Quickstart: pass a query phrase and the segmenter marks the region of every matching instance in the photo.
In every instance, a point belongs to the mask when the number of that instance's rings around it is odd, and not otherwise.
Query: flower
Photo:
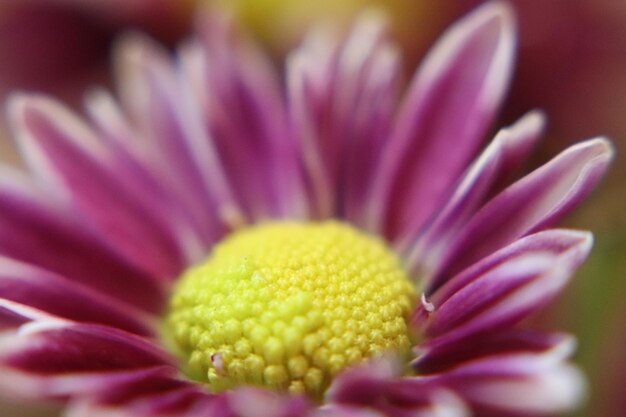
[[[9,117],[33,180],[6,170],[0,178],[0,283],[0,393],[19,397],[68,401],[68,415],[346,416],[529,415],[563,411],[575,406],[585,390],[580,373],[566,361],[575,344],[570,336],[521,328],[519,321],[552,300],[588,254],[592,239],[588,232],[551,228],[595,187],[613,155],[609,142],[601,138],[579,143],[507,187],[541,133],[544,119],[536,110],[500,132],[479,155],[478,148],[500,104],[509,79],[515,41],[511,13],[505,4],[488,3],[454,25],[427,56],[400,100],[399,56],[378,15],[366,14],[343,43],[326,30],[315,31],[287,60],[284,90],[269,62],[249,41],[237,36],[223,19],[203,23],[195,40],[183,45],[176,61],[144,38],[129,37],[121,54],[119,103],[105,91],[94,91],[87,99],[85,122],[51,99],[33,94],[16,95],[9,104]]]

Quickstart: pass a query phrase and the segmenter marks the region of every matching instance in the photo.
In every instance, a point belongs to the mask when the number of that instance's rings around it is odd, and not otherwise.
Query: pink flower
[[[552,228],[594,188],[613,157],[609,141],[597,138],[572,146],[541,167],[508,185],[543,131],[544,117],[536,110],[497,134],[481,153],[480,144],[501,104],[510,76],[516,35],[508,6],[490,2],[451,27],[426,58],[405,93],[400,95],[400,56],[377,17],[366,14],[343,43],[324,30],[314,32],[288,57],[284,84],[263,55],[250,42],[235,35],[225,21],[206,22],[172,62],[160,48],[141,38],[129,38],[120,55],[119,103],[103,90],[88,96],[85,122],[52,99],[32,94],[14,96],[8,109],[16,138],[32,174],[32,180],[6,170],[0,180],[0,251],[4,256],[0,270],[0,392],[21,397],[67,401],[69,415],[188,416],[348,416],[533,415],[564,411],[576,406],[585,391],[581,375],[566,361],[575,346],[572,337],[522,328],[518,322],[553,299],[587,255],[593,242],[590,233]],[[174,280],[213,251],[213,246],[255,223],[293,221],[313,225],[330,218],[385,240],[422,298],[406,322],[418,336],[407,363],[379,356],[340,371],[320,398],[307,398],[276,389],[237,387],[220,393],[209,390],[207,381],[195,381],[159,332]],[[218,380],[230,371],[227,357],[214,352],[208,365]],[[245,272],[226,269],[218,274],[240,276]],[[367,305],[377,307],[375,294]]]

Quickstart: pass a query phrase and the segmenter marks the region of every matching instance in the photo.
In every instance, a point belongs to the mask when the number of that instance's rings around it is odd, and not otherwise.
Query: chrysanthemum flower
[[[30,94],[13,97],[8,114],[33,180],[5,171],[0,178],[0,324],[0,391],[6,396],[67,401],[68,415],[181,416],[394,416],[533,415],[567,410],[583,397],[582,377],[566,360],[574,345],[570,336],[520,328],[517,323],[553,298],[590,251],[590,233],[550,228],[592,191],[613,155],[607,140],[595,139],[575,145],[511,185],[507,185],[542,132],[543,116],[534,111],[499,133],[481,153],[479,146],[500,104],[509,79],[515,41],[511,13],[504,4],[491,3],[454,25],[426,58],[406,92],[400,96],[399,55],[377,15],[364,15],[343,43],[325,29],[312,33],[288,59],[283,84],[262,54],[221,20],[203,23],[196,39],[183,46],[175,62],[147,40],[134,36],[120,50],[119,103],[104,91],[88,96],[85,122],[49,98]]]

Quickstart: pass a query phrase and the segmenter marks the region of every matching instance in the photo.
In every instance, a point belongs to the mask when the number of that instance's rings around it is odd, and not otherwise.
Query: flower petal
[[[131,265],[114,252],[99,238],[88,231],[86,225],[59,210],[46,195],[39,195],[23,178],[3,168],[0,177],[0,253],[11,258],[41,267],[137,307],[153,312],[158,312],[164,307],[165,291],[163,283]]]
[[[218,415],[210,412],[213,410],[229,410],[228,404],[224,401],[220,401],[218,397],[205,391],[200,385],[191,381],[181,380],[166,374],[157,374],[149,378],[137,379],[118,384],[111,389],[99,392],[89,398],[83,398],[70,404],[67,415],[76,417],[91,416],[153,416],[157,415],[170,416]]]
[[[39,179],[71,200],[74,206],[94,223],[100,233],[129,259],[157,276],[174,277],[186,266],[178,235],[190,233],[181,229],[184,225],[173,221],[172,213],[161,210],[162,206],[153,204],[145,198],[148,194],[135,192],[140,186],[133,187],[133,177],[122,175],[127,172],[118,158],[90,129],[62,106],[46,98],[34,96],[14,96],[10,103],[10,112],[15,132],[27,161]]]
[[[571,336],[559,333],[551,333],[522,329],[511,329],[490,334],[481,334],[463,340],[463,343],[443,337],[429,340],[415,347],[417,357],[412,361],[412,365],[420,374],[439,373],[465,362],[478,358],[497,354],[521,352],[535,352],[539,353],[552,350],[563,349],[573,351],[575,343]]]
[[[312,417],[387,417],[381,413],[368,408],[363,408],[355,406],[332,404],[322,406],[312,414]]]
[[[417,73],[399,114],[396,127],[384,152],[369,201],[368,222],[372,230],[381,231],[393,241],[404,233],[415,234],[434,212],[473,156],[483,136],[486,132],[502,99],[511,74],[513,51],[515,41],[511,13],[508,7],[501,3],[488,3],[451,27],[427,57]]]
[[[486,197],[496,185],[506,179],[518,167],[539,137],[544,125],[544,119],[540,113],[531,112],[510,127],[501,130],[489,145],[470,167],[465,174],[445,206],[437,213],[434,219],[410,250],[407,261],[410,269],[415,270],[419,268],[415,275],[431,277],[428,271],[433,270],[439,258],[458,231],[483,203]],[[409,245],[408,241],[398,242],[400,247]],[[408,234],[406,239],[413,239]]]
[[[82,324],[54,319],[40,319],[36,321],[24,324],[17,333],[4,334],[0,339],[0,385],[4,392],[12,392],[22,396],[40,398],[56,398],[97,392],[101,392],[104,385],[110,390],[117,384],[163,372],[170,374],[174,371],[168,355],[146,339],[113,328],[91,324]]]
[[[0,257],[0,298],[23,304],[56,316],[80,322],[89,322],[107,325],[144,336],[152,335],[154,330],[145,314],[115,300],[104,296],[77,283],[43,270],[9,259]]]
[[[144,37],[135,34],[123,38],[117,49],[117,62],[120,79],[119,91],[123,107],[127,114],[134,129],[133,135],[136,153],[146,155],[149,168],[169,191],[189,211],[205,237],[223,233],[243,216],[235,203],[224,173],[224,169],[214,148],[206,133],[199,104],[192,100],[189,83],[182,75],[182,70],[170,63],[166,52]]]
[[[550,227],[566,215],[593,190],[606,170],[613,155],[612,147],[606,139],[594,139],[575,145],[566,150],[552,160],[504,190],[485,206],[473,217],[449,246],[440,263],[439,270],[432,272],[438,276],[447,277],[486,255],[527,234]]]
[[[586,386],[581,373],[575,368],[563,362],[565,351],[555,350],[542,353],[519,353],[489,356],[479,360],[469,362],[450,371],[430,377],[423,377],[428,381],[441,384],[456,391],[471,404],[476,414],[499,415],[506,413],[526,415],[540,415],[570,411],[580,404],[585,397]]]
[[[229,399],[232,409],[236,416],[245,417],[299,417],[308,415],[311,405],[307,398],[300,396],[283,395],[265,390],[250,388],[240,388],[228,394]]]
[[[326,402],[330,404],[330,416],[349,416],[353,415],[359,416],[357,407],[367,410],[375,410],[386,416],[418,416],[425,417],[448,416],[463,417],[469,415],[464,404],[458,397],[439,385],[415,378],[400,378],[401,368],[389,358],[382,358],[348,370],[336,378],[326,395]],[[320,416],[327,416],[324,412]]]
[[[289,99],[294,133],[302,145],[305,165],[311,186],[311,198],[316,206],[315,217],[346,216],[358,223],[369,182],[373,175],[371,167],[376,161],[388,132],[395,106],[399,76],[399,55],[397,49],[387,39],[386,23],[378,14],[370,13],[361,16],[344,43],[339,43],[322,28],[312,32],[300,48],[289,57],[287,69]]]
[[[461,289],[490,271],[525,254],[549,254],[555,256],[560,256],[570,251],[583,250],[583,253],[590,248],[594,238],[590,232],[563,229],[550,229],[523,237],[504,247],[477,262],[458,274],[433,292],[427,292],[430,301],[441,304]]]
[[[442,293],[433,298],[434,312],[423,312],[418,309],[414,322],[420,326],[428,337],[445,336],[452,339],[464,338],[479,332],[489,331],[512,324],[541,307],[558,293],[587,256],[591,248],[592,242],[591,235],[581,233],[563,253],[554,252],[557,246],[546,249],[520,251],[512,250],[508,253],[500,253],[468,270],[467,275],[461,274],[449,283],[450,289],[442,288]],[[485,269],[490,264],[491,268]]]
[[[192,230],[194,239],[189,238],[180,242],[183,247],[186,258],[194,262],[200,258],[206,256],[207,248],[217,240],[224,232],[224,222],[218,215],[218,209],[208,209],[198,196],[201,192],[195,192],[196,198],[190,198],[184,195],[184,191],[177,188],[171,182],[162,178],[164,171],[163,164],[156,163],[150,153],[138,146],[145,133],[140,131],[128,121],[111,95],[103,90],[93,90],[87,96],[85,103],[86,109],[89,114],[91,121],[100,136],[126,166],[131,166],[133,171],[128,173],[140,187],[133,192],[144,194],[148,198],[169,211],[176,218],[189,224],[188,228]],[[181,102],[180,107],[184,107]]]
[[[218,152],[230,185],[240,205],[252,220],[281,216],[304,216],[307,212],[297,144],[290,134],[285,106],[277,74],[269,61],[250,40],[246,39],[234,30],[229,20],[215,16],[211,16],[199,24],[201,62],[194,75],[199,77],[196,88],[192,93],[196,98],[194,105],[200,109],[208,134]]]

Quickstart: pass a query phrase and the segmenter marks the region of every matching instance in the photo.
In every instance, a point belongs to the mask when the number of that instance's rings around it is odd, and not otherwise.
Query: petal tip
[[[520,126],[524,126],[524,128],[530,130],[543,131],[547,123],[547,117],[544,111],[537,109],[533,109],[527,113],[520,119],[519,124]]]
[[[477,28],[483,28],[492,27],[498,31],[496,33],[512,36],[514,34],[515,20],[515,13],[513,8],[509,3],[502,1],[491,1],[477,8],[467,16],[467,18],[462,20],[470,26]]]

